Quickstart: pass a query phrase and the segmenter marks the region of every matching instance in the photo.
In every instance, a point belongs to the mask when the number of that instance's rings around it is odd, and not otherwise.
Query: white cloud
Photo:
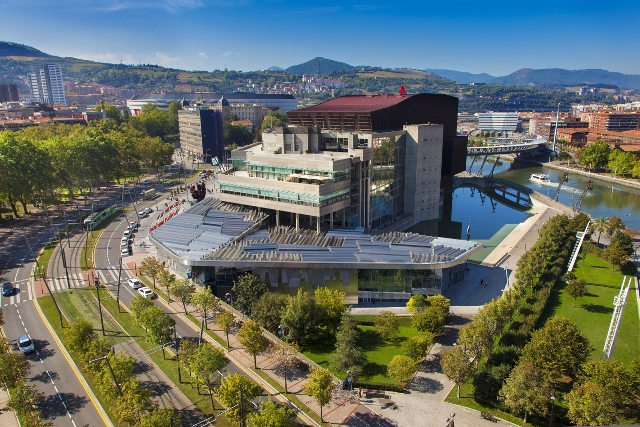
[[[106,1],[102,0],[95,3],[94,4],[98,9],[110,11],[116,11],[132,9],[162,9],[168,12],[174,13],[186,9],[193,9],[206,6],[203,0],[110,0]]]
[[[134,63],[134,55],[126,53],[98,53],[93,52],[89,53],[78,53],[76,56],[79,58],[100,62],[111,63],[117,63],[121,62],[125,64],[130,64]]]
[[[198,52],[197,55],[200,59],[205,59],[207,58],[207,54],[204,52]]]
[[[161,52],[155,52],[155,63],[167,67],[184,67],[184,62],[182,57],[172,57],[165,53]]]

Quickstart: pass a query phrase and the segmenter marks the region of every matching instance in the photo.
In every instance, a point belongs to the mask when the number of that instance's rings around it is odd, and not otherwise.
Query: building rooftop
[[[394,232],[374,235],[365,233],[363,228],[349,229],[335,229],[318,234],[314,231],[281,226],[264,229],[260,225],[265,216],[250,209],[224,203],[212,198],[206,199],[152,231],[150,237],[180,257],[190,260],[202,260],[206,263],[224,263],[261,265],[285,262],[304,267],[322,264],[352,265],[367,264],[370,268],[373,264],[402,265],[440,265],[462,262],[483,245],[477,242],[421,235],[412,233]]]
[[[362,95],[342,96],[326,101],[314,106],[298,110],[300,112],[313,112],[330,110],[334,112],[370,112],[389,107],[397,104],[415,95],[409,94],[401,95],[397,94],[393,95]]]

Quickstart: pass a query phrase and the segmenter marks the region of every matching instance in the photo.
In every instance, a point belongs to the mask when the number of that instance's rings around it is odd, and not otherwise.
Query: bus
[[[117,204],[115,204],[99,212],[93,214],[84,219],[83,224],[83,229],[87,229],[92,230],[103,221],[117,211],[119,208]]]
[[[150,189],[142,192],[143,198],[145,200],[150,200],[154,198],[155,198],[156,189]]]

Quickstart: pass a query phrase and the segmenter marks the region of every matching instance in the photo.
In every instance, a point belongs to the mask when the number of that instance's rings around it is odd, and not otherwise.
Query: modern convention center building
[[[349,96],[334,99],[310,108],[288,112],[290,126],[263,133],[263,141],[234,150],[231,154],[231,168],[217,174],[218,197],[206,199],[153,229],[149,237],[158,249],[158,257],[183,277],[193,277],[197,283],[211,285],[218,295],[224,295],[235,277],[246,272],[254,274],[276,291],[294,294],[300,288],[312,289],[324,285],[346,292],[349,303],[388,300],[407,300],[414,293],[435,294],[463,280],[467,258],[482,247],[480,243],[406,233],[402,231],[421,221],[438,219],[441,214],[443,192],[455,174],[465,169],[466,138],[455,135],[458,99],[444,94]]]

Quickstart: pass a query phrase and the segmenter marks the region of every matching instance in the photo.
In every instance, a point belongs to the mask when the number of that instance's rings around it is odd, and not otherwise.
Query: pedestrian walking
[[[482,278],[480,281],[480,285],[483,286],[483,284],[484,280]]]
[[[485,281],[484,285],[485,289],[488,285],[488,281]]]

